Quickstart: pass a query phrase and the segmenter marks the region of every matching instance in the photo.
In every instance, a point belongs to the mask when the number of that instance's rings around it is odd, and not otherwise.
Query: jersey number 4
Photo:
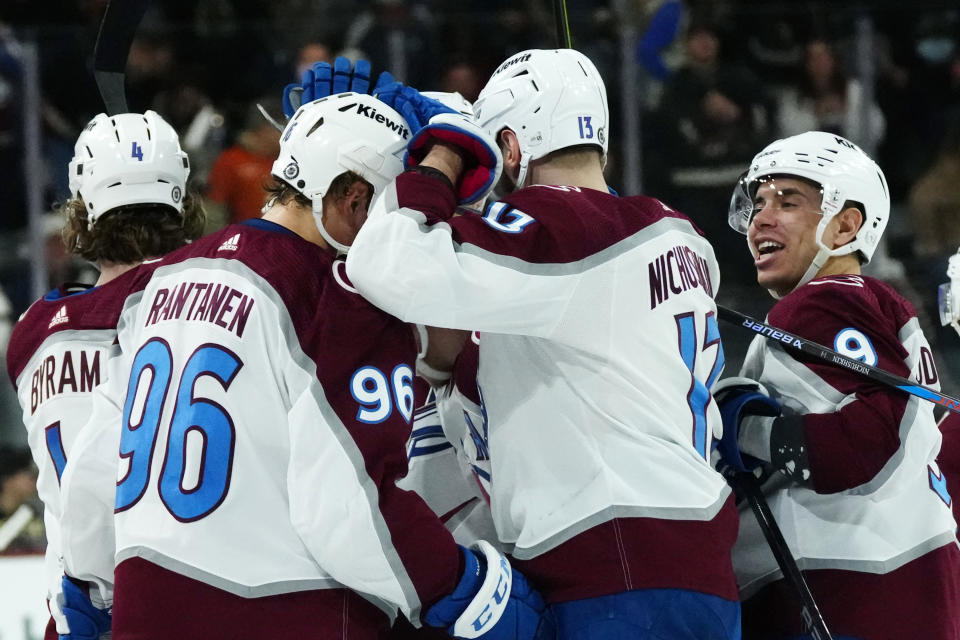
[[[687,403],[692,415],[693,423],[692,443],[698,454],[707,460],[710,450],[711,440],[707,425],[706,408],[711,399],[710,391],[723,369],[725,360],[718,326],[714,312],[706,313],[702,345],[699,344],[696,317],[693,312],[675,315],[678,334],[678,345],[682,359],[691,375],[691,381],[687,396]],[[716,345],[713,363],[704,377],[704,362],[697,363],[699,354]]]
[[[167,432],[166,447],[159,477],[159,495],[167,510],[177,519],[184,522],[195,521],[209,514],[223,502],[229,488],[234,451],[235,433],[233,421],[225,408],[212,400],[195,395],[197,380],[206,377],[214,378],[224,390],[228,389],[243,364],[233,352],[219,345],[207,343],[200,346],[191,354],[182,370],[176,389],[173,414]],[[123,409],[123,429],[120,446],[120,458],[128,460],[128,469],[117,485],[115,511],[119,512],[130,508],[142,498],[150,482],[152,461],[164,407],[173,376],[172,350],[164,339],[154,338],[144,344],[134,358]],[[192,459],[188,466],[188,442],[191,438],[198,446],[190,447],[191,452],[198,452],[199,460]]]

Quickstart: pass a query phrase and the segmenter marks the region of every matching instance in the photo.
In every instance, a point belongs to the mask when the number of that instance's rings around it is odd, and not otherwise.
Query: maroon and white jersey
[[[804,432],[810,467],[809,484],[792,483],[777,471],[763,485],[769,504],[800,567],[807,570],[808,581],[833,634],[866,638],[959,638],[960,559],[945,481],[936,461],[941,442],[930,402],[895,391],[848,370],[817,359],[790,355],[775,341],[757,335],[748,352],[741,374],[760,381]],[[770,324],[869,364],[933,388],[940,388],[932,355],[910,304],[888,285],[868,277],[849,275],[815,279],[780,300],[769,313]],[[758,622],[765,632],[802,633],[798,611],[750,509],[742,505],[740,534],[733,556],[744,604],[745,632]]]
[[[116,324],[123,304],[125,288],[133,274],[129,272],[100,287],[84,285],[62,285],[34,303],[20,319],[13,329],[7,352],[8,373],[16,388],[30,448],[38,470],[37,491],[45,506],[44,519],[47,542],[45,572],[51,609],[56,616],[59,611],[56,605],[63,570],[60,561],[60,481],[77,435],[91,414],[94,389],[106,379],[106,364],[116,338]],[[67,629],[61,620],[62,631],[66,634]]]
[[[414,338],[408,326],[364,301],[346,279],[344,263],[278,225],[259,220],[226,228],[165,257],[134,283],[117,329],[122,354],[110,362],[117,379],[97,393],[97,413],[78,443],[78,458],[65,477],[66,516],[84,513],[83,504],[109,504],[115,528],[114,636],[199,637],[197,619],[207,618],[206,629],[234,637],[327,637],[338,634],[374,637],[399,608],[417,622],[422,609],[452,591],[458,579],[459,552],[452,538],[419,497],[395,485],[406,468],[405,446],[413,415]],[[69,574],[90,580],[88,556],[100,530],[88,520],[65,529],[65,564]],[[181,608],[172,616],[157,592],[176,589]]]
[[[437,394],[437,407],[446,438],[455,445],[459,465],[463,474],[472,480],[471,485],[475,491],[486,503],[490,502],[492,469],[487,444],[489,440],[489,426],[477,383],[480,337],[477,332],[471,332],[470,337],[465,343],[456,361],[451,380]]]
[[[955,519],[960,524],[960,505],[957,501],[960,497],[960,414],[949,410],[941,419],[938,425],[941,432],[942,442],[937,461],[947,480],[947,486]]]
[[[407,446],[409,468],[407,475],[398,482],[398,486],[417,492],[444,523],[459,544],[469,546],[481,538],[498,547],[497,537],[489,506],[489,457],[485,450],[483,430],[485,426],[476,397],[476,383],[478,336],[473,332],[458,357],[452,377],[446,384],[429,394],[429,401],[416,410],[412,434]]]
[[[619,198],[608,193],[578,187],[534,186],[487,205],[484,214],[454,216],[454,192],[432,177],[406,172],[378,199],[347,256],[348,273],[359,291],[375,304],[406,321],[438,327],[476,330],[481,334],[476,394],[487,419],[480,438],[489,458],[490,505],[499,538],[548,601],[570,600],[646,587],[676,587],[736,598],[729,553],[736,533],[736,516],[726,483],[707,461],[711,439],[721,434],[721,420],[709,392],[723,366],[713,296],[720,279],[712,248],[687,218],[649,197]]]

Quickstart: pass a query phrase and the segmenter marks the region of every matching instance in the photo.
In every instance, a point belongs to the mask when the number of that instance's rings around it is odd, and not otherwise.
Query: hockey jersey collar
[[[299,237],[296,233],[286,227],[271,221],[260,218],[251,219],[245,220],[239,223],[242,226],[247,226],[266,231],[276,232]]]
[[[65,298],[89,293],[99,288],[93,285],[81,283],[63,283],[45,295],[43,300],[53,302]]]

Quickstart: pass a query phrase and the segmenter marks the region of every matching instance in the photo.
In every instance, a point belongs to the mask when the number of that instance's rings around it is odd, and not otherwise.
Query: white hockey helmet
[[[109,116],[103,113],[97,115],[89,122],[76,141],[74,156],[69,165],[69,187],[74,198],[82,198],[86,207],[88,224],[91,228],[102,215],[120,206],[139,204],[166,204],[182,214],[186,183],[190,170],[188,156],[181,148],[177,132],[156,112],[149,110],[144,113],[128,113]]]
[[[312,202],[313,213],[318,229],[326,241],[341,252],[346,252],[349,247],[333,239],[322,224],[322,199],[335,178],[346,171],[355,171],[373,186],[374,198],[380,195],[391,181],[403,171],[402,157],[411,134],[406,121],[399,113],[370,95],[348,92],[319,99],[302,105],[289,120],[281,136],[279,155],[272,165],[272,175],[290,185]]]
[[[728,213],[728,223],[735,230],[746,235],[754,215],[754,198],[760,182],[770,176],[794,176],[810,180],[821,187],[820,211],[823,215],[818,225],[815,238],[819,251],[809,268],[796,286],[800,286],[813,278],[829,257],[859,252],[864,263],[868,263],[879,243],[889,220],[890,196],[886,180],[880,167],[856,145],[842,137],[831,133],[812,131],[773,142],[756,155],[736,186]],[[853,241],[835,249],[828,248],[822,241],[824,232],[832,217],[841,212],[848,201],[860,204],[865,220]]]
[[[939,313],[942,326],[951,325],[960,334],[960,248],[958,252],[949,258],[947,272],[950,282],[940,285],[938,292]]]
[[[497,68],[475,102],[475,111],[480,125],[494,136],[507,127],[516,133],[520,146],[521,158],[517,186],[522,188],[529,163],[559,149],[585,144],[598,146],[605,161],[609,137],[609,111],[604,83],[595,66],[583,53],[570,49],[527,50],[510,57]]]
[[[421,95],[438,101],[446,106],[471,119],[476,121],[473,105],[458,92],[422,91]]]

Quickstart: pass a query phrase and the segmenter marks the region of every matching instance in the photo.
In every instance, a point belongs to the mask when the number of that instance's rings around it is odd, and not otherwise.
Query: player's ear
[[[520,146],[519,141],[515,132],[507,128],[500,131],[497,137],[498,141],[503,157],[505,167],[509,167],[519,165],[520,161]]]
[[[834,247],[838,247],[843,246],[853,241],[860,229],[864,221],[864,216],[860,207],[849,205],[835,216],[835,228]]]
[[[371,202],[373,193],[372,187],[365,180],[357,180],[344,190],[340,196],[336,198],[335,205],[341,212],[341,214],[353,219],[367,211]]]

